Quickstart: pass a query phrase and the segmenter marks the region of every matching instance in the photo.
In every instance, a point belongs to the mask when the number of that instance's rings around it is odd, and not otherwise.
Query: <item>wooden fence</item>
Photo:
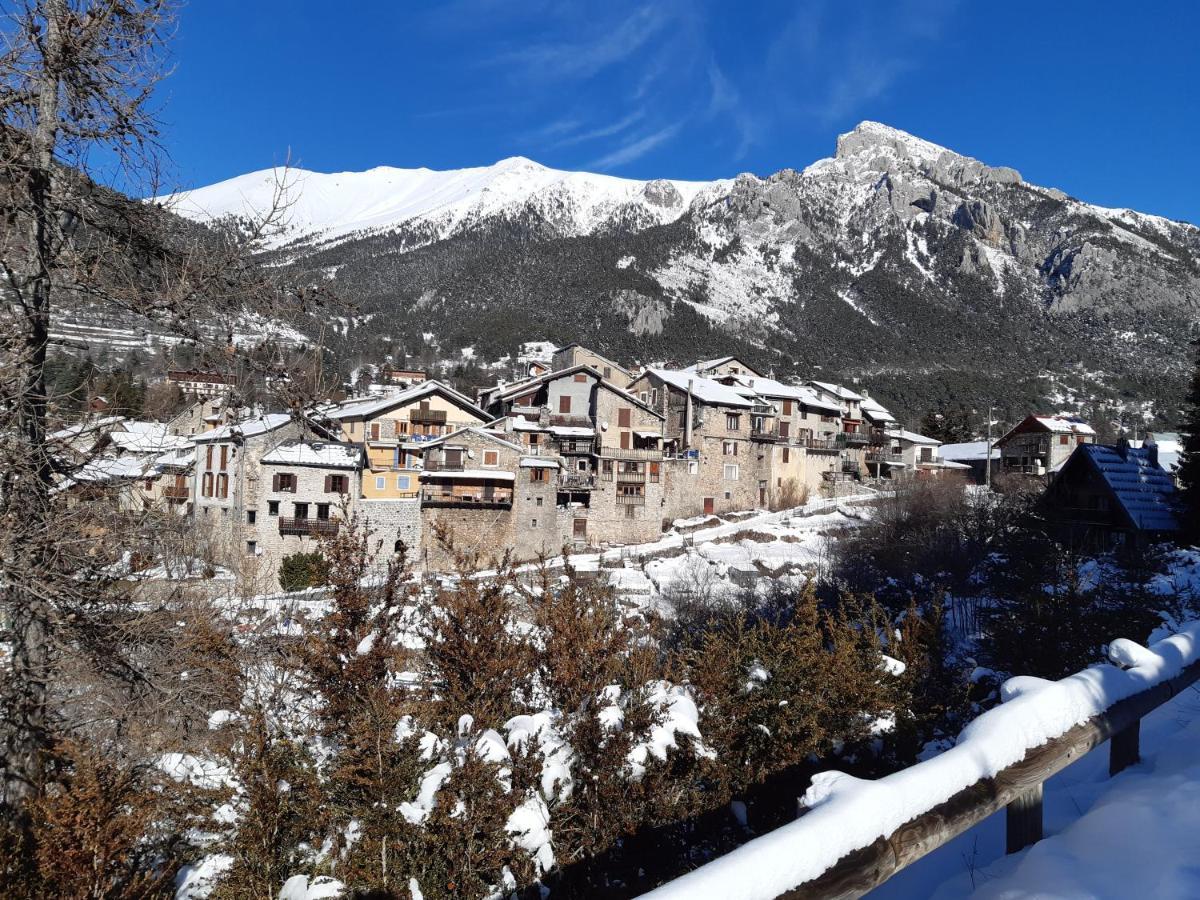
[[[1106,741],[1110,742],[1109,775],[1115,775],[1139,760],[1140,720],[1200,679],[1200,629],[1193,625],[1184,642],[1187,646],[1174,673],[1114,703],[1057,736],[1026,751],[1024,758],[963,788],[868,845],[850,851],[814,876],[779,890],[778,879],[763,874],[785,849],[797,856],[805,854],[822,834],[788,835],[785,843],[775,842],[770,854],[756,853],[735,861],[734,857],[761,841],[801,824],[803,820],[766,835],[644,896],[655,900],[720,895],[787,900],[860,897],[889,878],[1000,810],[1006,810],[1007,853],[1015,853],[1043,838],[1042,807],[1044,782]],[[1123,642],[1148,655],[1154,652]],[[836,824],[836,820],[825,820],[824,827]],[[738,891],[739,882],[747,889]]]

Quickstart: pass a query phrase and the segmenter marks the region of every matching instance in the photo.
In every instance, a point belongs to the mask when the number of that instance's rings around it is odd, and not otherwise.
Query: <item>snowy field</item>
[[[1142,762],[1111,779],[1108,775],[1108,744],[1103,745],[1044,784],[1045,839],[1020,853],[1005,856],[1005,818],[996,814],[900,873],[868,895],[873,900],[954,900],[969,897],[985,900],[1056,900],[1150,898],[1165,900],[1200,897],[1200,692],[1194,686],[1144,718],[1141,731]]]

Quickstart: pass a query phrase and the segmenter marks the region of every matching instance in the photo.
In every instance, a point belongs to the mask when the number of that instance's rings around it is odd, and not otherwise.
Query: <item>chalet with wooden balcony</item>
[[[1095,442],[1095,433],[1090,425],[1077,417],[1054,415],[1029,415],[994,443],[1000,451],[1000,469],[1003,474],[1044,477],[1057,471],[1066,461],[1078,446]]]
[[[399,500],[416,498],[419,490],[418,480],[423,467],[424,449],[430,442],[463,428],[480,426],[489,418],[486,412],[460,393],[436,380],[428,380],[401,391],[373,397],[350,400],[325,411],[326,415],[337,422],[342,440],[360,444],[365,450],[366,466],[362,482],[362,497],[373,500]]]
[[[1076,444],[1071,454],[1052,479],[1040,502],[1040,510],[1058,538],[1077,548],[1091,552],[1123,545],[1137,547],[1172,538],[1180,528],[1180,509],[1174,479],[1160,464],[1157,445],[1151,441],[1136,449],[1124,438],[1113,447],[1089,442]]]

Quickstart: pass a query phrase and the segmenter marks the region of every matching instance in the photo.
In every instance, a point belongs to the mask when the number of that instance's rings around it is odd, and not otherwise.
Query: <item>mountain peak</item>
[[[837,142],[836,158],[842,159],[851,156],[858,156],[864,153],[889,149],[900,156],[917,161],[935,162],[945,154],[960,156],[944,147],[922,139],[902,130],[874,121],[866,120],[858,124],[852,131],[839,135]]]
[[[852,160],[869,169],[893,172],[898,163],[901,168],[913,168],[926,173],[934,173],[941,179],[952,183],[961,184],[980,178],[999,183],[1016,183],[1022,180],[1018,171],[1007,167],[991,167],[977,160],[888,125],[868,120],[860,123],[851,131],[838,136],[835,158],[840,161]]]

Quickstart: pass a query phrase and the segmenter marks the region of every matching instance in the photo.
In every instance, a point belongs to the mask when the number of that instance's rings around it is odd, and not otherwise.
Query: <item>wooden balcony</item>
[[[465,508],[499,510],[512,508],[512,491],[497,491],[491,494],[480,493],[472,494],[427,489],[421,492],[421,507],[436,508]]]
[[[840,452],[842,446],[836,438],[823,438],[807,437],[804,441],[805,448],[811,451],[826,452]]]
[[[164,499],[172,501],[185,501],[190,499],[191,495],[190,487],[186,485],[169,485],[163,488],[162,495]]]
[[[429,472],[444,471],[454,472],[463,471],[466,467],[463,461],[455,463],[447,463],[444,459],[432,458],[426,458],[424,461],[424,470]]]
[[[645,495],[630,495],[618,493],[615,498],[617,505],[624,506],[645,506]]]
[[[588,473],[571,473],[569,472],[562,475],[560,481],[560,487],[573,490],[592,490],[595,486],[595,475]]]
[[[618,459],[637,460],[660,460],[664,458],[664,451],[660,448],[623,448],[604,445],[599,447],[598,454],[603,457]]]
[[[772,442],[789,441],[788,437],[781,436],[778,427],[767,427],[751,429],[751,439],[756,441],[767,442]]]
[[[427,424],[444,425],[447,421],[447,413],[443,410],[426,410],[414,409],[409,411],[409,422],[415,424]]]
[[[278,522],[279,535],[323,537],[332,537],[338,533],[340,526],[339,521],[307,518],[279,517]]]
[[[871,438],[869,433],[859,432],[843,432],[837,437],[842,441],[844,446],[860,447],[865,446],[871,443]]]
[[[556,446],[557,452],[562,455],[589,455],[593,452],[595,445],[594,440],[574,440],[568,439],[556,441]]]

